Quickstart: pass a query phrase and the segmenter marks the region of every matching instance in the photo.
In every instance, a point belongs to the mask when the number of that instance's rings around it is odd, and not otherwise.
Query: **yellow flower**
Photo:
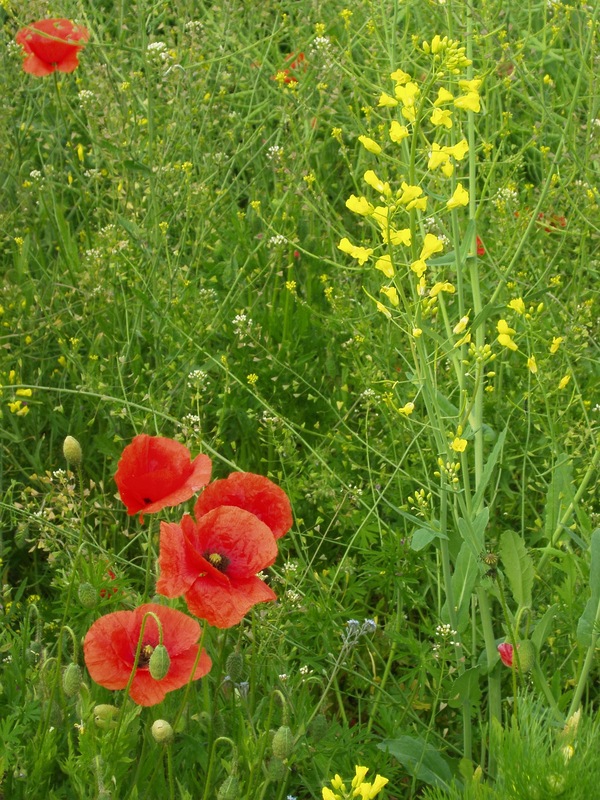
[[[442,87],[440,87],[438,91],[438,95],[433,105],[436,107],[443,104],[450,102],[454,99],[452,93]]]
[[[550,352],[551,354],[555,354],[558,350],[560,345],[564,339],[564,337],[553,337],[552,344],[551,342],[550,348]]]
[[[31,397],[32,395],[32,390],[28,388],[23,388],[25,389],[17,389],[15,393],[17,396],[26,397]]]
[[[463,332],[466,328],[469,322],[469,315],[461,317],[458,323],[454,326],[453,331],[454,334],[458,334]]]
[[[451,177],[453,175],[454,171],[454,165],[449,161],[442,165],[441,170],[443,174],[447,177]]]
[[[391,140],[396,143],[400,143],[404,139],[409,136],[409,132],[407,127],[402,125],[398,122],[394,120],[390,125],[389,134]]]
[[[397,409],[398,413],[408,416],[409,415],[414,411],[414,407],[415,407],[413,402],[408,402],[402,407]]]
[[[483,80],[479,78],[477,78],[470,80],[459,80],[459,85],[460,89],[464,92],[478,92]]]
[[[357,788],[364,780],[368,771],[368,767],[356,766],[355,769],[355,776],[352,781],[352,788]]]
[[[430,153],[427,167],[429,170],[433,170],[449,161],[449,154],[442,149],[438,143],[434,142],[432,145],[432,149]]]
[[[443,251],[443,243],[439,238],[432,234],[428,233],[425,237],[423,246],[419,258],[420,260],[424,261],[434,254]]]
[[[399,193],[399,203],[406,206],[408,210],[415,207],[420,208],[423,200],[426,204],[426,198],[420,196],[423,195],[423,191],[421,187],[413,185],[409,185],[403,181],[401,185],[402,194]]]
[[[454,106],[459,109],[468,110],[478,113],[480,110],[480,98],[478,92],[470,92],[454,100]]]
[[[345,236],[338,245],[338,249],[350,255],[357,260],[362,267],[374,251],[370,248],[366,248],[353,245]]]
[[[392,278],[395,274],[390,255],[384,255],[377,260],[375,264],[375,268],[383,272],[386,277]]]
[[[398,293],[395,287],[382,287],[380,291],[382,293],[386,296],[394,307],[398,307],[399,303]]]
[[[404,118],[409,122],[414,123],[416,118],[416,112],[414,106],[403,106],[401,113]]]
[[[460,339],[455,342],[454,347],[455,349],[463,345],[471,342],[471,333],[467,331]]]
[[[442,147],[442,151],[453,157],[456,161],[461,161],[465,156],[468,153],[469,147],[468,143],[466,139],[463,139],[455,145],[451,146],[446,146]]]
[[[398,105],[398,100],[386,93],[382,93],[379,98],[378,107],[394,107]]]
[[[499,334],[497,338],[498,342],[503,346],[513,351],[518,350],[518,346],[510,336],[506,334]]]
[[[509,302],[507,307],[515,311],[520,315],[524,314],[526,310],[524,302],[522,298],[514,298]]]
[[[377,301],[376,300],[376,304],[377,310],[384,314],[384,315],[390,319],[392,315],[391,314],[388,308],[385,307],[381,302]]]
[[[452,209],[467,205],[469,201],[469,195],[468,191],[464,189],[461,183],[459,181],[451,198],[446,203],[447,208]]]
[[[407,73],[400,69],[390,74],[391,79],[398,85],[403,85],[411,81],[411,76]]]
[[[378,156],[382,151],[381,146],[371,138],[364,135],[359,135],[358,139],[366,150]]]
[[[322,796],[323,800],[341,800],[340,795],[335,794],[332,790],[327,787],[323,787],[322,792]]]
[[[568,373],[566,375],[562,377],[558,385],[558,389],[561,390],[565,388],[567,386],[570,381],[571,377]]]
[[[363,196],[358,197],[352,194],[346,201],[346,207],[353,212],[360,215],[367,216],[371,215],[375,208],[369,203],[367,199]]]
[[[505,319],[500,319],[497,324],[497,330],[499,334],[504,335],[510,336],[515,334],[516,332],[515,330],[509,327]]]
[[[396,85],[395,90],[395,96],[402,103],[404,107],[410,107],[414,106],[415,99],[419,92],[419,88],[417,84],[411,81],[403,85]]]
[[[536,360],[534,355],[531,355],[527,360],[527,364],[528,368],[532,374],[536,374],[538,371]]]
[[[447,282],[438,282],[430,289],[429,296],[433,298],[437,297],[438,294],[443,291],[451,294],[455,293],[456,289],[451,283]]]
[[[451,120],[452,112],[447,109],[443,110],[436,107],[431,114],[430,121],[433,125],[438,126],[442,125],[449,129],[452,127],[452,118]]]
[[[464,452],[467,446],[467,440],[458,436],[456,436],[450,444],[450,448],[455,452],[461,453]]]
[[[340,775],[337,773],[331,781],[331,783],[334,789],[342,791],[345,794],[347,790],[344,784]]]
[[[420,259],[410,264],[410,269],[417,275],[420,279],[427,270],[427,265],[424,260]]]
[[[413,327],[412,332],[413,338],[417,338],[421,336],[423,332],[421,328],[417,327]]]
[[[411,242],[411,236],[412,236],[410,228],[400,229],[402,230],[397,230],[390,228],[388,232],[389,237],[389,241],[394,245],[401,245],[410,246]]]
[[[388,197],[391,193],[389,183],[381,181],[373,170],[367,170],[364,174],[364,181],[376,191]]]

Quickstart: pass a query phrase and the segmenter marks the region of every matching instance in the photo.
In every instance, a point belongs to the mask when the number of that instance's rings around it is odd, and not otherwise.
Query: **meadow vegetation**
[[[357,797],[501,800],[589,799],[598,796],[600,716],[598,649],[600,610],[598,276],[600,245],[600,5],[579,0],[479,0],[328,0],[195,2],[191,0],[0,0],[2,36],[0,260],[0,604],[0,796],[7,798],[329,800]],[[238,620],[190,602],[160,547],[186,511],[209,516],[201,488],[139,520],[114,480],[120,458],[140,433],[175,441],[212,461],[212,481],[243,471],[267,477],[289,497],[294,525],[271,540],[246,509],[237,536],[254,535],[268,566],[259,573],[264,598]],[[147,627],[186,624],[203,673],[157,700],[138,689],[141,646],[120,691],[94,681],[88,634],[144,607]],[[88,30],[75,69],[40,76],[25,72],[18,30],[45,18],[65,18]]]

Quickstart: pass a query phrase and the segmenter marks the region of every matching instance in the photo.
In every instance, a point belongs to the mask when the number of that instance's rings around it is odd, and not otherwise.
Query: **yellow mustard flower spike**
[[[467,446],[467,440],[458,436],[453,439],[453,440],[450,444],[450,448],[455,452],[461,453],[464,452]]]
[[[426,234],[420,256],[420,260],[424,261],[434,254],[443,251],[443,243],[439,238],[432,234]]]
[[[476,78],[471,80],[459,80],[459,86],[462,91],[467,93],[472,92],[478,92],[483,80],[479,78]]]
[[[553,337],[552,343],[551,344],[549,350],[551,354],[555,354],[558,350],[560,346],[564,339],[564,337]]]
[[[399,85],[403,85],[411,81],[411,76],[405,72],[401,69],[398,69],[392,73],[391,73],[390,77],[395,83]]]
[[[451,102],[454,98],[451,92],[444,88],[440,86],[437,97],[433,104],[435,108],[436,107],[446,103]]]
[[[448,109],[443,110],[439,108],[434,108],[432,113],[430,119],[431,124],[435,126],[443,126],[449,129],[452,128],[452,112]]]
[[[373,213],[374,209],[373,205],[363,196],[358,197],[352,194],[346,201],[346,206],[350,211],[363,216],[369,216]]]
[[[515,334],[516,332],[515,330],[509,327],[505,319],[500,319],[497,324],[497,330],[499,334],[506,335],[510,336]]]
[[[509,302],[507,307],[515,311],[522,316],[525,313],[526,309],[524,302],[522,298],[514,298]]]
[[[358,139],[366,150],[378,156],[382,151],[381,146],[371,138],[364,135],[359,135]]]
[[[376,304],[377,310],[384,314],[388,319],[391,319],[392,315],[388,308],[385,307],[381,302],[377,301],[376,300]]]
[[[402,230],[396,230],[391,227],[388,231],[389,240],[391,244],[396,246],[399,245],[410,246],[412,239],[412,233],[410,228],[400,229]]]
[[[398,100],[388,94],[384,92],[380,95],[378,103],[378,107],[394,107],[398,105]]]
[[[538,371],[535,355],[530,355],[527,361],[527,364],[528,368],[532,374],[536,374]]]
[[[497,338],[498,342],[503,346],[513,351],[518,351],[518,346],[510,336],[511,335],[500,333]]]
[[[432,171],[445,164],[449,161],[450,155],[444,150],[440,146],[437,142],[434,142],[429,156],[428,165],[428,169]]]
[[[562,377],[558,385],[558,389],[561,390],[565,388],[566,388],[571,379],[571,375],[567,374],[566,375]],[[17,412],[18,414],[21,412]]]
[[[416,274],[418,278],[421,278],[427,270],[427,266],[424,260],[420,259],[415,261],[410,265],[410,269]]]
[[[451,198],[447,201],[446,205],[449,210],[468,205],[469,201],[469,194],[459,181]]]
[[[368,767],[358,766],[358,764],[355,768],[355,776],[352,781],[352,788],[357,788],[364,780],[368,771]]]
[[[454,158],[455,160],[460,161],[465,157],[469,150],[469,146],[467,140],[463,139],[455,145],[451,146],[444,146],[441,148],[442,152],[443,152]]]
[[[341,800],[340,795],[335,794],[332,790],[327,787],[323,787],[322,792],[322,796],[323,800]]]
[[[391,140],[396,143],[399,143],[409,136],[409,131],[407,127],[394,120],[391,124],[389,130],[389,135]]]
[[[386,296],[394,307],[399,307],[399,300],[397,291],[395,287],[382,287],[379,291]]]
[[[381,181],[373,170],[367,170],[363,177],[364,181],[376,191],[388,197],[392,193],[388,182]]]
[[[445,177],[452,177],[452,176],[454,172],[454,165],[449,161],[442,165],[441,170]]]
[[[476,113],[480,112],[480,98],[478,92],[470,92],[454,100],[454,106],[459,109],[472,111]]]
[[[394,276],[395,272],[392,263],[390,255],[384,255],[377,260],[375,264],[375,268],[381,271],[386,277],[391,278]]]
[[[461,317],[458,323],[454,326],[453,331],[454,334],[458,334],[463,332],[466,328],[469,323],[469,315]]]
[[[413,413],[415,406],[413,402],[408,402],[402,407],[397,409],[398,413],[403,415],[408,416]]]

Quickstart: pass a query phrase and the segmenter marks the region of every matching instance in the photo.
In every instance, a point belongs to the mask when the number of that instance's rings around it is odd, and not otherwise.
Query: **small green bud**
[[[232,682],[237,683],[240,681],[243,676],[244,661],[243,656],[239,651],[233,651],[228,657],[226,661],[225,668],[226,673]]]
[[[70,663],[64,671],[62,681],[63,689],[66,696],[70,698],[78,694],[82,683],[82,669],[75,663]]]
[[[535,646],[531,640],[523,640],[518,643],[516,651],[517,655],[513,655],[513,660],[523,673],[530,672],[534,665],[536,657],[536,653]]]
[[[79,466],[82,460],[82,448],[78,441],[73,436],[67,435],[63,443],[63,454],[68,463],[73,466]]]
[[[119,712],[119,709],[113,705],[107,704],[101,704],[95,706],[93,711],[95,724],[103,730],[115,728],[117,723],[115,719]]]
[[[273,757],[269,762],[267,766],[267,774],[270,780],[274,782],[280,782],[285,779],[287,770],[283,761],[279,758]]]
[[[272,745],[272,751],[274,756],[278,759],[284,760],[290,756],[294,748],[294,738],[291,729],[287,726],[281,726],[276,732],[273,738]]]
[[[228,776],[220,787],[217,794],[217,800],[238,800],[240,794],[239,779],[234,775]]]
[[[157,743],[166,744],[170,743],[173,738],[173,728],[167,721],[160,719],[154,722],[151,728],[151,732],[154,739]]]
[[[81,604],[84,608],[91,609],[97,605],[98,599],[98,593],[94,586],[87,582],[80,584],[78,590],[78,597]]]
[[[165,646],[159,644],[154,649],[149,660],[149,671],[152,678],[159,681],[165,678],[169,671],[171,660],[168,652]]]

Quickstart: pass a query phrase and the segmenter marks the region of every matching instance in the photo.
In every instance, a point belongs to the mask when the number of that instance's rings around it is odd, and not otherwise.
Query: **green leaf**
[[[393,755],[405,768],[411,775],[428,784],[442,789],[449,790],[453,781],[453,776],[449,764],[431,745],[417,737],[402,736],[392,740],[385,740],[378,744],[378,748]]]
[[[509,530],[504,532],[500,538],[499,552],[502,560],[503,569],[509,582],[513,597],[520,608],[531,607],[534,575],[534,569],[532,560],[521,537],[515,531]]]
[[[508,428],[505,428],[500,434],[497,439],[495,445],[487,459],[481,478],[480,482],[473,498],[473,508],[478,508],[482,501],[485,490],[491,478],[494,469],[502,451]]]
[[[581,647],[590,647],[592,643],[598,616],[598,607],[600,600],[600,529],[598,528],[592,533],[590,547],[591,556],[590,571],[590,582],[591,596],[587,602],[583,613],[578,621],[577,630],[577,640]]]
[[[439,531],[432,528],[422,527],[416,530],[415,530],[411,538],[410,547],[413,551],[419,551],[425,547],[436,538],[448,539],[448,537]]]
[[[469,702],[472,709],[479,707],[482,693],[479,679],[481,674],[481,667],[477,666],[467,670],[454,681],[450,693],[448,703],[451,708],[458,708],[462,707],[464,703]]]
[[[572,469],[567,455],[563,453],[558,458],[554,467],[551,480],[547,490],[545,508],[545,525],[544,529],[546,537],[550,541],[566,508],[572,500],[574,495]]]
[[[477,514],[473,520],[459,518],[458,523],[459,531],[463,539],[469,546],[474,557],[478,559],[484,549],[485,539],[485,532],[489,519],[489,510],[486,506]]]
[[[547,609],[543,616],[537,623],[531,635],[531,640],[534,644],[538,652],[541,652],[544,643],[549,635],[551,626],[558,611],[559,604],[555,603]]]
[[[457,556],[451,581],[454,601],[457,617],[458,632],[463,632],[468,624],[470,619],[471,596],[479,577],[478,559],[473,554],[469,545],[464,541]],[[442,609],[442,618],[444,622],[450,622],[447,606],[447,602]]]

